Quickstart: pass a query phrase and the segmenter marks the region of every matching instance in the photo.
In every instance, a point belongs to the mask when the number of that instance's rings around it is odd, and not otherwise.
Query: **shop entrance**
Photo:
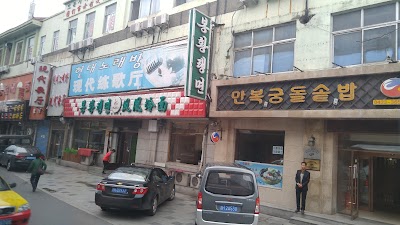
[[[64,131],[62,130],[53,130],[51,135],[50,148],[48,153],[47,158],[55,158],[62,155],[62,148],[61,150],[63,143]]]
[[[382,145],[352,144],[352,148],[343,146],[339,151],[338,172],[338,211],[342,213],[350,215],[353,219],[360,217],[372,219],[390,223],[394,221],[400,221],[400,180],[398,179],[400,172],[400,152],[396,151],[400,149],[400,146],[390,145]]]
[[[136,155],[136,150],[138,135],[137,133],[126,132],[122,132],[121,134],[120,132],[121,138],[119,144],[119,148],[120,154],[118,154],[118,159],[117,157],[118,163],[119,161],[121,165],[128,165],[132,163],[135,163]]]

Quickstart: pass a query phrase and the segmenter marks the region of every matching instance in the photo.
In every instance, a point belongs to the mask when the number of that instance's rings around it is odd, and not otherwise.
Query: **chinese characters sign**
[[[75,96],[106,93],[131,91],[133,90],[157,88],[180,86],[184,85],[186,76],[186,66],[187,68],[186,58],[187,50],[186,41],[179,42],[149,49],[131,52],[100,59],[94,61],[73,65],[71,71],[69,91],[69,96]]]
[[[236,163],[246,167],[254,172],[256,177],[257,184],[260,186],[279,189],[282,189],[283,179],[283,165],[268,164],[251,162],[247,161],[243,161],[235,160],[235,164]]]
[[[63,111],[63,107],[64,99],[67,97],[68,93],[70,75],[71,67],[69,64],[68,66],[64,66],[60,67],[54,69],[51,81],[51,86],[48,107],[47,112],[47,116],[61,116]]]
[[[2,79],[0,82],[0,86],[4,87],[4,91],[0,91],[0,101],[15,100],[21,101],[30,99],[30,93],[32,84],[32,80],[33,74],[29,74],[27,75],[19,76],[6,79]]]
[[[207,16],[195,9],[191,9],[189,13],[189,28],[188,57],[188,69],[187,76],[188,76],[185,87],[185,95],[188,96],[200,99],[205,100],[207,95],[208,79],[209,60],[211,32],[212,30],[212,22],[211,18]]]
[[[333,78],[298,80],[269,83],[264,83],[248,84],[232,86],[222,86],[218,87],[218,96],[217,111],[231,110],[235,111],[248,110],[299,110],[322,109],[370,109],[379,108],[376,103],[376,99],[385,99],[385,101],[394,101],[397,99],[388,99],[388,97],[384,96],[380,89],[380,85],[387,79],[394,76],[392,74],[381,74],[377,76],[372,75],[366,76],[337,77]],[[400,106],[393,104],[392,108],[400,108]]]
[[[46,98],[48,93],[48,89],[51,78],[50,76],[51,72],[50,71],[51,69],[49,64],[40,63],[36,63],[33,77],[33,81],[29,105],[31,106],[38,107],[45,107],[46,103]]]
[[[91,9],[96,6],[102,4],[102,3],[110,1],[111,0],[71,0],[64,3],[65,7],[65,17],[68,18],[74,16],[87,10]]]
[[[26,106],[25,102],[0,102],[0,121],[20,121],[25,119]]]
[[[113,117],[152,118],[175,117],[187,117],[200,118],[206,116],[206,102],[200,100],[183,96],[183,92],[178,91],[176,92],[169,92],[146,94],[110,96],[87,98],[74,98],[66,99],[64,106],[64,117]]]

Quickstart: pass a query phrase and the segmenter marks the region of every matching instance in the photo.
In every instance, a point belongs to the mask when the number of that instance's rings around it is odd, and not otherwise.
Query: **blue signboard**
[[[254,172],[256,176],[257,184],[260,186],[268,187],[273,188],[282,189],[283,167],[282,165],[266,164],[262,163],[258,163],[246,161],[242,161],[236,160],[235,163],[242,165],[248,168]]]
[[[184,85],[186,81],[187,61],[187,44],[185,40],[180,42],[174,43],[153,48],[130,52],[79,64],[73,65],[71,69],[71,75],[69,92],[69,96],[77,96],[117,92],[123,92],[142,89],[158,88],[180,86]]]

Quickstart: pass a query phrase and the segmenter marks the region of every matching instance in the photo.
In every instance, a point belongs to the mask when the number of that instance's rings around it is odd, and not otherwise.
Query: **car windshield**
[[[208,174],[205,189],[209,192],[215,194],[227,195],[242,196],[248,196],[254,194],[255,190],[254,186],[254,181],[253,177],[249,174],[245,173],[233,172],[221,172],[213,171]]]
[[[115,180],[119,180],[134,181],[145,182],[147,177],[149,176],[151,169],[145,168],[131,167],[133,168],[119,168],[114,172],[110,174],[108,178],[111,179]]]
[[[10,189],[6,182],[1,178],[0,179],[0,191],[5,191],[10,190]]]

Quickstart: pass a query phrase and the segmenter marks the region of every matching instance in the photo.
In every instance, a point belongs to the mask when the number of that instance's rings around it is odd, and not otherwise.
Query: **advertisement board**
[[[239,164],[246,167],[254,172],[256,176],[257,183],[259,186],[273,188],[278,189],[282,189],[283,177],[283,165],[268,164],[251,162],[247,161],[242,161],[236,160],[235,163]]]

